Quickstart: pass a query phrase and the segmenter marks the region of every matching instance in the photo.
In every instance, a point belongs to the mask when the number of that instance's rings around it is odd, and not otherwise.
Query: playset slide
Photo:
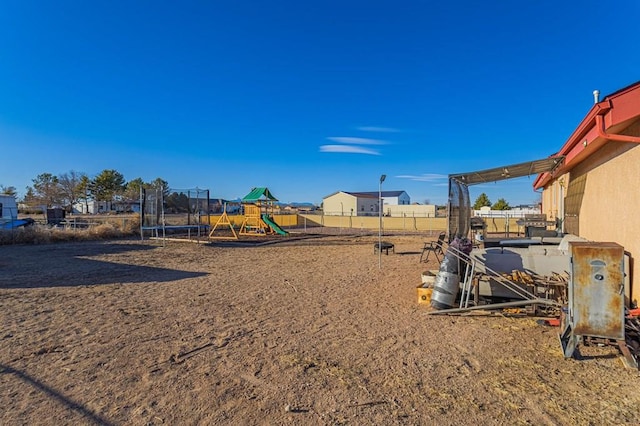
[[[289,233],[288,232],[284,230],[273,221],[271,219],[268,214],[262,214],[262,219],[272,230],[278,234],[282,235],[286,235]]]

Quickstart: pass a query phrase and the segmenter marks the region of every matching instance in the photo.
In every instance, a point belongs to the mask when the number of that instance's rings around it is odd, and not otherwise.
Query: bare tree
[[[83,197],[83,190],[82,186],[83,178],[86,178],[86,174],[73,171],[59,175],[58,178],[63,199],[69,209]]]

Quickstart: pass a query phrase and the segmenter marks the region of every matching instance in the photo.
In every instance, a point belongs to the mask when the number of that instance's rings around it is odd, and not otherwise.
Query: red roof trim
[[[603,126],[607,129],[629,120],[640,116],[640,81],[621,89],[607,96],[600,102],[592,106],[588,113],[571,135],[558,153],[551,156],[565,155],[564,164],[555,171],[553,177],[549,172],[538,175],[533,184],[535,190],[543,187],[555,176],[568,172],[610,140],[602,135],[605,129],[598,128],[596,116],[602,115]]]

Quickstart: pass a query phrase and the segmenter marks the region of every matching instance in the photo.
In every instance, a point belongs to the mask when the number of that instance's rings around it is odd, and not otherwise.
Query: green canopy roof
[[[256,187],[251,190],[251,192],[242,199],[242,202],[271,201],[278,201],[269,190],[265,187]]]

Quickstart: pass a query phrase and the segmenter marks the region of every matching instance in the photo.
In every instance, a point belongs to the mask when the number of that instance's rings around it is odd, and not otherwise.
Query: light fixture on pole
[[[382,238],[381,240],[382,232],[382,205],[381,186],[385,179],[386,179],[386,175],[384,174],[380,176],[379,185],[379,200],[378,198],[379,204],[379,240],[378,244],[379,262],[379,269],[381,269],[381,262],[382,242]]]

